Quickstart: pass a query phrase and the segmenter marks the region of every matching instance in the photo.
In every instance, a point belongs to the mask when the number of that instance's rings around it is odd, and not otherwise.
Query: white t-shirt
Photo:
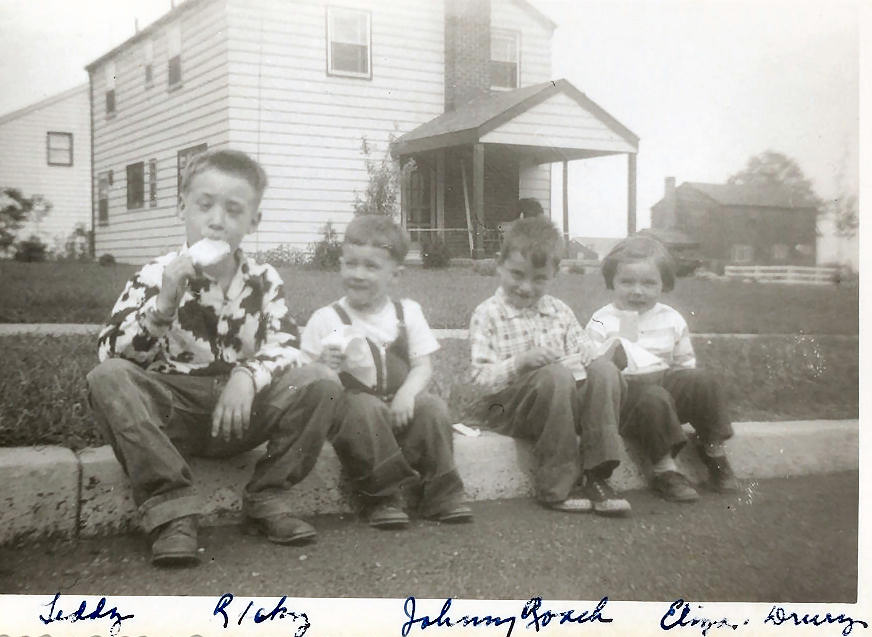
[[[349,315],[353,327],[382,348],[386,347],[398,337],[398,319],[393,301],[389,299],[380,310],[370,313],[363,313],[353,309],[344,297],[337,302]],[[301,341],[301,349],[308,359],[312,361],[319,359],[323,347],[322,340],[334,333],[343,333],[344,323],[331,304],[318,309],[311,316],[303,331]],[[439,349],[439,344],[429,327],[419,304],[411,299],[401,299],[407,335],[410,359],[431,354]]]
[[[657,302],[653,308],[638,315],[638,325],[637,334],[630,336],[629,340],[637,343],[647,351],[657,356],[671,367],[693,368],[697,365],[687,323],[680,313],[670,306]],[[594,312],[587,326],[588,335],[597,343],[604,344],[610,339],[624,335],[621,330],[621,317],[628,312],[622,312],[612,303]]]

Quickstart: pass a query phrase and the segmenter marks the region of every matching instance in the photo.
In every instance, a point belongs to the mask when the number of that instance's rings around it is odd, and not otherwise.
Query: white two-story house
[[[140,33],[88,65],[93,123],[94,224],[97,254],[111,253],[121,261],[142,262],[181,244],[184,230],[176,215],[180,173],[188,158],[206,148],[231,147],[249,152],[265,166],[271,182],[262,205],[263,221],[244,247],[259,251],[285,244],[300,249],[319,239],[327,221],[341,231],[352,217],[355,194],[365,191],[368,179],[361,147],[364,136],[376,161],[388,153],[403,167],[402,220],[418,242],[435,234],[444,237],[456,254],[487,253],[499,223],[511,219],[517,198],[535,197],[548,214],[559,215],[564,203],[550,201],[552,163],[618,153],[628,155],[629,215],[635,216],[635,160],[638,138],[565,80],[551,81],[551,37],[555,24],[526,0],[429,0],[411,3],[377,0],[186,0]]]

